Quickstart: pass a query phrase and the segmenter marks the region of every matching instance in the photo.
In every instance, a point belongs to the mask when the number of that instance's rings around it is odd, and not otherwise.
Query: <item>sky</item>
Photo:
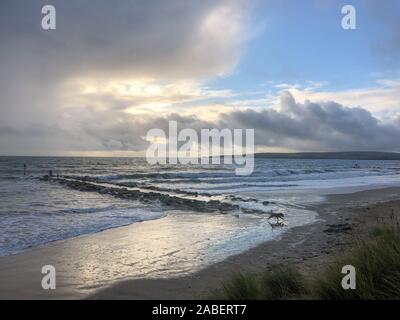
[[[327,0],[202,0],[117,0],[113,1],[101,0],[48,0],[44,1],[2,0],[0,6],[0,155],[71,155],[120,156],[141,155],[150,143],[145,138],[147,130],[155,128],[168,129],[168,120],[176,120],[180,129],[225,128],[255,128],[256,151],[265,152],[326,151],[400,151],[400,12],[400,2],[396,0],[369,0],[349,1]],[[56,8],[56,30],[43,30],[41,8],[49,3]],[[342,7],[349,4],[356,8],[356,30],[342,29]]]

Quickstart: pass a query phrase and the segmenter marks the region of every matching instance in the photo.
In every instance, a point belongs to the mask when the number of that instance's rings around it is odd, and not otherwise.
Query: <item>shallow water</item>
[[[266,219],[256,216],[235,217],[228,215],[201,215],[191,212],[182,215],[177,212],[170,212],[167,216],[161,220],[153,222],[134,225],[130,227],[118,230],[118,241],[112,241],[111,237],[116,236],[113,232],[96,235],[96,238],[88,237],[79,239],[79,248],[68,245],[64,248],[71,248],[70,252],[61,252],[56,268],[64,275],[83,285],[79,289],[89,289],[106,284],[115,280],[127,277],[136,278],[159,278],[190,274],[212,263],[219,262],[231,255],[239,253],[265,241],[279,237],[286,229],[276,229],[272,231]],[[299,222],[294,219],[290,221],[295,225]]]

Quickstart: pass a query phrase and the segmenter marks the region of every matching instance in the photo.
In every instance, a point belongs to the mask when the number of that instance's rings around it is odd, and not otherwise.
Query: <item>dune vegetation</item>
[[[274,300],[297,299],[350,300],[400,299],[400,229],[397,222],[390,226],[382,226],[374,228],[365,239],[359,240],[343,254],[339,255],[322,270],[311,277],[305,277],[299,269],[291,265],[277,265],[260,274],[247,274],[239,273],[235,274],[227,281],[223,282],[220,288],[212,294],[217,299],[238,299],[242,300],[253,299],[269,299]],[[344,276],[341,269],[346,265],[351,265],[355,267],[356,273],[356,288],[344,290],[342,286],[342,280]]]

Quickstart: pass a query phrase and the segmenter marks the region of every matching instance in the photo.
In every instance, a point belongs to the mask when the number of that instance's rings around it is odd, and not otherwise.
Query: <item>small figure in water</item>
[[[49,170],[49,177],[53,177],[53,173],[52,170]]]
[[[24,177],[26,175],[26,171],[27,167],[25,163],[24,165]]]

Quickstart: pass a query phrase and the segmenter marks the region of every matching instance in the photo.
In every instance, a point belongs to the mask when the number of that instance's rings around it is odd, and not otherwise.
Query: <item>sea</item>
[[[248,176],[237,176],[234,165],[150,165],[142,158],[49,157],[0,157],[0,256],[11,255],[56,241],[100,232],[110,229],[133,224],[143,224],[173,216],[176,226],[169,227],[177,231],[184,224],[186,233],[191,227],[197,236],[180,238],[182,248],[198,245],[193,260],[200,254],[222,258],[246,249],[263,241],[277,237],[290,228],[314,222],[318,219],[317,213],[309,209],[310,205],[323,201],[324,194],[339,193],[345,190],[365,189],[400,184],[400,161],[276,159],[256,158],[254,172]],[[83,190],[61,182],[66,179],[86,185],[102,186],[102,193],[95,188]],[[117,196],[114,191],[123,188],[144,194],[133,198]],[[280,212],[284,214],[284,222],[276,224],[270,218],[271,213]],[[200,210],[196,203],[213,203],[210,210],[203,206]],[[201,245],[202,238],[207,239],[214,238],[213,244]],[[216,221],[213,225],[203,224],[199,230],[198,221]],[[41,179],[51,171],[54,179]],[[243,221],[243,223],[232,223],[232,221]],[[141,234],[142,239],[147,237]]]

